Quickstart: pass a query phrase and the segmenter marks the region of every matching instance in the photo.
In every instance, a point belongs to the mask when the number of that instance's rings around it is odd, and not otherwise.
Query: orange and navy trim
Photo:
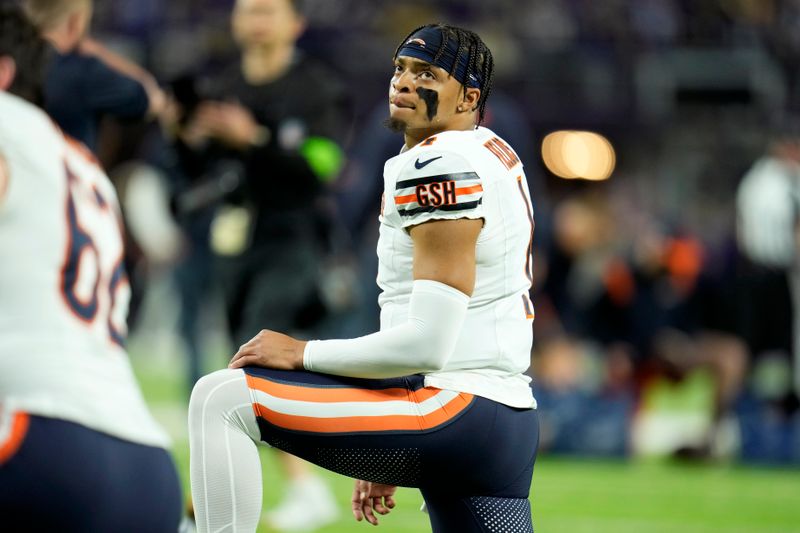
[[[527,215],[530,225],[530,235],[526,253],[525,274],[529,281],[533,280],[532,256],[533,252],[533,237],[535,225],[531,206],[522,184],[522,177],[520,174],[517,178],[518,187],[526,208]]]
[[[102,165],[98,159],[90,149],[83,143],[67,134],[63,134],[64,138],[68,145],[72,147],[74,151],[78,153],[84,160],[102,169]]]
[[[18,412],[12,414],[4,420],[0,413],[0,466],[12,459],[19,450],[27,435],[30,423],[30,418],[28,414],[23,412]]]
[[[394,198],[399,214],[403,217],[409,217],[421,213],[442,212],[455,212],[473,209],[482,203],[483,187],[480,177],[474,172],[463,172],[441,175],[437,175],[403,180],[396,182]]]
[[[420,146],[430,146],[437,140],[437,136],[433,136],[429,137],[422,141],[419,145]]]
[[[247,384],[251,392],[253,410],[257,417],[270,424],[286,430],[320,434],[354,434],[396,432],[425,432],[437,429],[453,421],[474,402],[474,395],[430,387],[410,388],[399,386],[394,379],[391,387],[375,389],[347,385],[335,386],[284,382],[246,371]]]
[[[76,284],[80,278],[81,258],[84,253],[92,253],[99,260],[99,253],[87,230],[80,223],[74,197],[73,187],[78,183],[78,179],[65,160],[64,165],[67,180],[66,189],[66,202],[65,209],[66,215],[67,243],[59,281],[60,293],[68,309],[80,320],[86,323],[92,323],[98,311],[99,305],[97,294],[101,276],[99,271],[95,272],[94,282],[88,299],[79,294],[76,290]]]
[[[527,294],[523,294],[522,297],[524,309],[525,311],[526,319],[531,319],[531,320],[535,318],[535,314],[533,306]]]

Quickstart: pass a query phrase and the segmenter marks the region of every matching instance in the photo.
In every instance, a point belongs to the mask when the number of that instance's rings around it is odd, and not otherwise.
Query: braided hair
[[[423,25],[413,30],[403,39],[395,50],[394,56],[395,60],[400,50],[410,37],[422,29],[438,29],[442,36],[442,41],[434,56],[434,62],[440,59],[448,44],[452,40],[457,43],[456,61],[454,61],[449,73],[450,75],[454,74],[463,54],[467,54],[466,74],[465,79],[469,79],[472,75],[480,81],[479,88],[481,92],[478,104],[479,117],[478,124],[482,122],[484,118],[487,99],[492,90],[494,65],[492,53],[479,36],[475,32],[458,27],[445,24],[438,23]],[[462,85],[466,91],[466,84],[462,81]]]
[[[10,56],[16,64],[16,73],[9,92],[38,105],[42,103],[42,88],[45,64],[48,56],[45,42],[40,36],[36,27],[31,23],[22,10],[12,4],[0,4],[0,56]]]

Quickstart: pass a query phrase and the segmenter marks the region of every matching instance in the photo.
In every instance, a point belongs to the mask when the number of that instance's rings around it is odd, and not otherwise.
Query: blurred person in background
[[[630,309],[634,292],[632,275],[626,261],[621,229],[605,192],[584,190],[572,194],[558,203],[553,212],[553,234],[547,254],[548,264],[539,277],[544,286],[537,300],[537,340],[533,368],[537,383],[537,399],[548,408],[541,413],[542,447],[556,452],[587,453],[597,455],[624,455],[628,450],[628,428],[633,409],[633,353],[627,333],[630,327]]]
[[[263,492],[256,443],[267,442],[355,480],[351,503],[354,518],[378,525],[377,515],[390,513],[397,485],[421,488],[434,532],[533,531],[529,494],[538,441],[536,401],[525,373],[530,363],[533,312],[531,302],[533,217],[525,173],[517,153],[490,130],[480,126],[493,83],[494,63],[491,52],[476,33],[449,25],[428,24],[404,37],[392,56],[394,67],[389,89],[389,127],[405,136],[401,152],[386,162],[378,244],[381,330],[359,338],[305,342],[265,329],[240,348],[227,368],[202,378],[191,395],[189,420],[192,485],[200,531],[217,531],[233,524],[245,532],[255,529]]]
[[[87,149],[61,132],[43,111],[30,103],[40,95],[46,45],[19,9],[0,5],[0,245],[5,258],[0,262],[0,425],[0,513],[6,526],[26,531],[79,531],[83,532],[140,531],[172,533],[178,529],[181,510],[180,484],[175,466],[166,448],[170,440],[149,413],[123,347],[129,290],[122,260],[121,218],[113,186]]]
[[[22,4],[26,12],[51,47],[51,58],[46,69],[44,84],[43,107],[64,132],[86,145],[94,154],[98,154],[98,135],[101,121],[105,116],[125,120],[142,120],[155,117],[165,109],[166,97],[151,74],[128,59],[113,52],[91,37],[89,31],[93,9],[93,0],[23,0]],[[135,239],[131,238],[126,223],[125,230],[126,249],[125,266],[131,277],[131,297],[129,323],[135,324],[147,281],[140,267],[143,257]]]
[[[731,454],[733,445],[728,442],[733,405],[743,388],[746,368],[746,348],[737,333],[731,278],[710,275],[708,252],[699,239],[689,232],[672,229],[651,213],[614,205],[610,191],[596,190],[575,195],[560,203],[555,213],[553,246],[545,291],[552,300],[563,330],[540,339],[537,373],[542,401],[550,401],[549,417],[542,416],[543,429],[548,424],[546,441],[559,451],[622,454],[631,446],[625,428],[634,419],[633,451],[639,453],[676,453],[689,459]],[[706,428],[684,434],[665,424],[649,403],[655,386],[683,383],[701,368],[710,374],[710,389]],[[638,396],[639,409],[633,403],[632,391]],[[628,230],[623,221],[636,231]]]
[[[23,0],[26,12],[53,49],[53,56],[46,71],[44,91],[44,109],[66,133],[82,142],[96,153],[98,124],[104,114],[124,119],[141,119],[159,114],[163,109],[166,101],[165,96],[152,76],[138,65],[108,49],[88,35],[93,8],[91,0]]]
[[[789,114],[772,123],[771,140],[765,154],[754,163],[740,183],[736,195],[737,218],[737,234],[740,251],[747,261],[741,274],[743,301],[741,306],[743,329],[751,354],[756,358],[766,355],[782,360],[787,368],[792,369],[775,398],[789,415],[797,410],[800,391],[800,325],[800,225],[800,117]]]
[[[344,86],[337,75],[297,50],[296,42],[306,27],[300,0],[237,0],[232,15],[233,36],[242,51],[239,61],[180,98],[173,125],[180,170],[191,185],[175,197],[179,215],[211,209],[214,214],[208,228],[211,250],[215,257],[214,277],[222,292],[230,334],[236,346],[243,344],[265,326],[306,336],[323,321],[327,312],[321,293],[325,248],[333,220],[326,219],[322,206],[327,183],[335,179],[343,162],[342,143],[351,123]],[[281,452],[282,463],[290,480],[284,501],[265,516],[272,528],[286,531],[317,528],[336,519],[338,513],[330,490],[307,464]],[[203,194],[211,189],[219,192],[218,196]]]
[[[710,397],[704,413],[708,418],[697,430],[677,431],[671,426],[641,425],[634,429],[634,448],[643,453],[648,453],[648,445],[636,439],[642,437],[651,442],[659,437],[666,451],[686,459],[729,459],[738,451],[735,405],[743,391],[747,368],[747,349],[738,327],[734,273],[724,257],[714,256],[710,247],[690,231],[681,229],[669,229],[658,224],[633,241],[632,265],[636,283],[631,325],[639,355],[637,370],[641,409],[637,411],[637,423],[647,417],[649,394],[659,383],[683,383],[705,371],[710,379]]]

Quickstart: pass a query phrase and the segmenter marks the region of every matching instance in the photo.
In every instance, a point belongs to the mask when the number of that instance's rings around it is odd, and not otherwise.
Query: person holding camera
[[[328,312],[319,294],[319,280],[327,237],[321,213],[326,184],[336,177],[344,159],[340,141],[349,127],[350,118],[344,86],[330,70],[299,52],[295,44],[306,26],[300,0],[237,0],[232,15],[232,32],[241,52],[239,61],[203,83],[177,85],[174,90],[177,110],[168,129],[174,136],[180,170],[191,186],[176,195],[175,207],[180,216],[198,217],[198,213],[213,213],[207,225],[214,265],[213,280],[221,289],[231,338],[238,347],[266,326],[307,336]],[[284,455],[282,461],[290,481],[286,501],[268,516],[271,526],[280,530],[311,529],[331,521],[337,513],[327,487],[299,460]]]

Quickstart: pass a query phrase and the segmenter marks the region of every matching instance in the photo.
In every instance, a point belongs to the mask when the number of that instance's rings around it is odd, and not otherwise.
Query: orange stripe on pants
[[[26,413],[16,413],[11,423],[11,430],[9,436],[4,442],[0,442],[0,465],[4,464],[14,456],[20,447],[27,433],[29,426],[29,415]]]
[[[274,425],[285,429],[318,433],[380,432],[385,431],[422,431],[434,428],[452,419],[468,407],[474,398],[471,394],[462,393],[440,408],[424,416],[408,415],[356,416],[331,417],[327,418],[284,414],[274,411],[259,403],[254,403],[253,407],[256,415]]]

